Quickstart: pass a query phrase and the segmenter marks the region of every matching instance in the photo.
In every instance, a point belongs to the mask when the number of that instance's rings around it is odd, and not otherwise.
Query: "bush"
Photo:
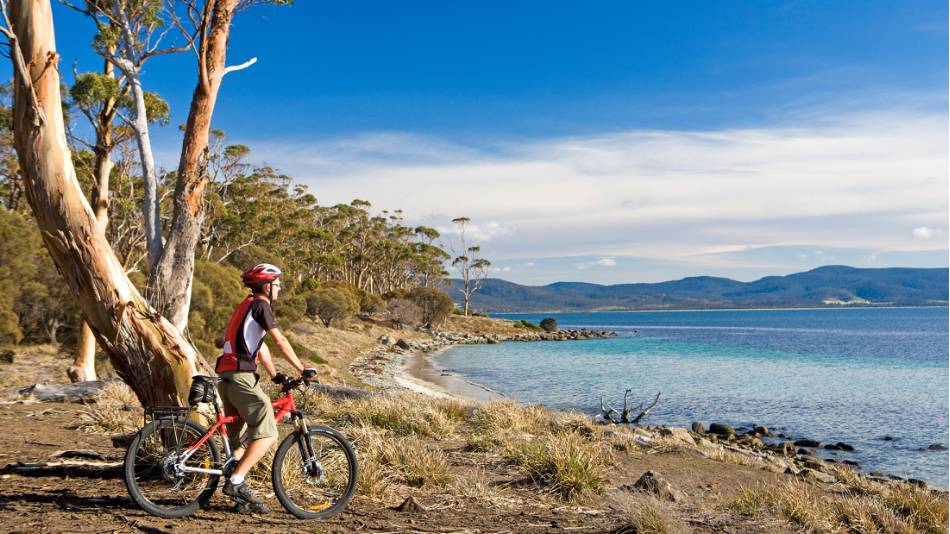
[[[437,288],[418,287],[409,292],[408,298],[420,308],[422,323],[426,326],[430,326],[443,322],[452,312],[455,307],[455,303],[447,293]]]
[[[521,326],[532,330],[537,330],[541,328],[537,325],[527,320],[523,319],[520,322]]]
[[[540,323],[540,328],[547,332],[554,332],[558,330],[558,327],[556,319],[552,317],[548,317],[543,319]]]
[[[386,305],[385,301],[379,295],[363,290],[358,290],[359,312],[362,316],[369,316],[385,309]]]
[[[223,336],[228,322],[235,308],[248,293],[240,279],[241,271],[231,266],[207,261],[196,261],[193,281],[191,306],[189,314],[189,331],[196,346],[203,355],[212,359],[220,352],[218,348],[223,340]]]
[[[356,314],[359,309],[358,301],[351,292],[342,289],[330,287],[322,287],[307,295],[307,315],[316,316],[323,322],[326,327],[330,327],[333,321],[350,317]]]
[[[413,302],[407,299],[399,298],[392,298],[387,303],[387,309],[390,320],[399,328],[406,326],[416,326],[422,321],[422,312],[418,306]]]

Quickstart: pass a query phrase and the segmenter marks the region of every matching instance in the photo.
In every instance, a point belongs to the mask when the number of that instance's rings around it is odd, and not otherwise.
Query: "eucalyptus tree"
[[[470,314],[471,298],[481,287],[487,277],[488,269],[491,264],[489,260],[479,257],[480,246],[467,244],[466,229],[471,220],[466,217],[460,217],[452,220],[457,226],[460,245],[460,251],[452,263],[458,271],[462,279],[462,286],[461,290],[464,302],[463,311],[466,316]]]
[[[197,82],[192,97],[188,117],[185,125],[180,158],[176,176],[172,219],[167,240],[158,261],[152,266],[149,277],[150,299],[159,311],[181,329],[186,327],[188,319],[196,250],[201,234],[205,212],[204,194],[210,178],[207,171],[207,153],[210,140],[212,115],[223,78],[229,73],[243,69],[253,64],[256,58],[231,66],[226,65],[227,46],[230,35],[232,18],[237,11],[258,4],[289,4],[291,0],[178,0],[170,12],[172,23],[189,42],[189,46],[197,60]]]
[[[113,107],[113,113],[120,115],[133,131],[139,151],[144,190],[142,209],[145,225],[149,264],[154,265],[158,260],[163,248],[158,179],[149,129],[149,122],[168,123],[168,105],[157,94],[143,90],[142,74],[146,61],[156,56],[187,51],[197,32],[187,36],[181,45],[161,46],[170,28],[168,18],[174,13],[174,4],[166,4],[165,0],[88,0],[81,7],[66,0],[60,0],[66,5],[86,15],[96,24],[97,32],[93,40],[93,46],[102,57],[121,71],[127,84],[131,100],[126,116]]]
[[[149,306],[132,284],[98,224],[94,213],[80,187],[66,138],[51,7],[48,0],[12,0],[8,7],[0,0],[5,23],[0,32],[7,38],[13,65],[15,92],[13,121],[15,146],[24,181],[25,195],[36,219],[44,244],[103,349],[119,375],[133,390],[145,406],[184,402],[192,379],[203,362],[191,343],[178,329]]]

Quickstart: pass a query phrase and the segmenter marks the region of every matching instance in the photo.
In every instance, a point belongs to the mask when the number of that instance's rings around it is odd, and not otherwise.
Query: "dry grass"
[[[506,448],[506,457],[513,463],[522,468],[529,477],[546,491],[553,493],[566,500],[573,500],[594,494],[603,494],[605,483],[606,458],[609,454],[603,444],[587,442],[576,433],[558,436],[549,435],[516,443]]]
[[[310,413],[316,413],[319,419],[326,420],[337,426],[370,426],[391,431],[402,436],[422,436],[438,440],[454,435],[458,425],[465,416],[464,409],[458,401],[434,401],[420,402],[419,398],[407,393],[392,392],[364,399],[335,401],[323,395],[307,393],[300,404],[307,407]]]
[[[138,430],[143,425],[143,412],[137,398],[130,388],[122,382],[114,381],[106,384],[96,397],[94,402],[83,407],[79,417],[78,429],[85,432],[110,435]]]
[[[887,485],[871,481],[852,473],[852,478],[845,480],[841,493],[829,495],[806,483],[791,482],[777,488],[743,489],[726,507],[742,515],[749,516],[765,513],[777,516],[797,527],[809,532],[894,533],[916,532],[935,533],[947,533],[948,515],[947,494],[932,492],[905,484]]]
[[[686,526],[676,519],[667,505],[653,497],[639,499],[628,511],[629,520],[628,529],[639,534],[676,534],[688,532]]]

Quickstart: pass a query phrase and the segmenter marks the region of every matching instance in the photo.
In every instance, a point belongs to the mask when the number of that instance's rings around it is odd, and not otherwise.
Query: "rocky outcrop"
[[[685,498],[685,494],[675,488],[656,471],[646,471],[634,484],[621,486],[620,489],[628,491],[644,492],[652,494],[661,499],[676,502],[681,501]]]

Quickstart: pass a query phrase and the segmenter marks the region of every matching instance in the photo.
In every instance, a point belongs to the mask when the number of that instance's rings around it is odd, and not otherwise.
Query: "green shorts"
[[[259,378],[256,373],[248,371],[234,371],[219,374],[222,379],[219,385],[219,392],[222,402],[224,411],[226,416],[239,415],[242,420],[227,425],[229,442],[233,450],[240,446],[240,437],[246,425],[248,429],[247,440],[254,440],[277,436],[278,432],[271,401],[259,384]]]

